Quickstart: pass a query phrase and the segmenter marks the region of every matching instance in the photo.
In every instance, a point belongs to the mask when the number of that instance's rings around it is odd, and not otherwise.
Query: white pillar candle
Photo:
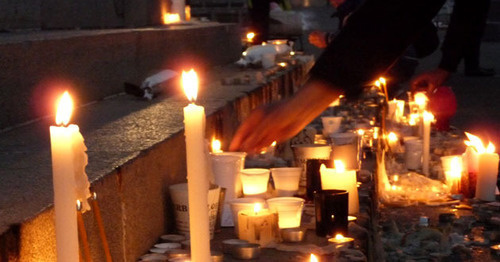
[[[433,122],[434,117],[431,112],[424,111],[423,116],[424,127],[423,130],[423,142],[422,163],[422,173],[425,175],[429,175],[430,150],[430,144],[431,124],[432,120]]]
[[[83,142],[83,138],[77,125],[68,125],[73,105],[69,94],[65,92],[59,103],[56,118],[56,124],[59,126],[50,126],[51,150],[54,196],[56,239],[57,261],[79,261],[79,249],[78,238],[76,204],[77,198],[81,201],[84,209],[89,209],[86,198],[90,196],[88,179],[85,174],[84,170],[87,163],[86,148]]]
[[[198,84],[198,80],[195,70],[182,73],[182,84],[188,98],[192,103],[184,108],[185,139],[186,143],[187,178],[188,184],[189,216],[191,247],[191,257],[193,262],[202,262],[211,260],[210,245],[209,217],[208,202],[208,192],[209,188],[205,148],[205,113],[203,107],[194,104],[197,94]]]
[[[241,180],[243,189],[243,193],[245,197],[251,197],[264,198],[267,192],[268,184],[270,173],[270,169],[254,168],[250,168],[241,170]]]
[[[479,152],[478,163],[478,172],[476,188],[475,197],[481,200],[488,201],[495,201],[495,190],[497,186],[498,172],[499,154],[494,153],[495,149],[491,141],[489,145],[484,152]]]
[[[349,205],[349,214],[355,214],[359,213],[359,203],[357,183],[356,174],[356,170],[345,170],[343,163],[337,160],[335,162],[335,168],[326,168],[326,165],[321,165],[320,170],[322,190],[326,190],[331,189],[344,190],[348,191]]]

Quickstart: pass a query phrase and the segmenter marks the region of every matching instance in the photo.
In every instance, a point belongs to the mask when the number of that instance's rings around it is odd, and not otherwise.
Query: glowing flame
[[[374,85],[380,89],[381,85],[380,81],[378,80],[376,80],[374,84]]]
[[[180,22],[180,17],[178,13],[164,13],[163,16],[163,23],[165,24],[169,24],[176,23]]]
[[[453,157],[450,164],[451,171],[450,169],[451,174],[451,178],[452,178],[456,179],[461,178],[462,168],[462,163],[461,158],[457,157]]]
[[[264,46],[268,44],[266,42],[262,42],[262,46]]]
[[[314,254],[311,254],[310,257],[310,262],[318,262],[318,260]]]
[[[190,21],[191,19],[191,7],[188,5],[186,5],[185,8],[185,19],[186,21]]]
[[[384,86],[386,85],[386,79],[384,77],[380,77],[379,80],[381,85]]]
[[[426,105],[428,100],[427,96],[423,93],[421,92],[419,92],[415,94],[414,99],[415,103],[417,104],[420,109],[424,109]]]
[[[212,152],[215,153],[220,153],[222,152],[221,148],[221,144],[220,140],[216,139],[212,139],[212,145],[211,143],[212,148]]]
[[[295,55],[295,52],[294,51],[290,51],[290,55],[293,56]]]
[[[394,175],[393,177],[393,181],[396,182],[398,182],[399,178],[399,176],[398,175]]]
[[[410,118],[408,123],[409,123],[410,126],[415,126],[417,123],[418,117],[419,119],[419,114],[415,113],[414,114],[410,114]]]
[[[490,141],[487,147],[485,147],[481,139],[478,137],[467,132],[465,132],[466,135],[469,140],[464,141],[464,143],[468,146],[473,147],[477,152],[481,154],[484,153],[494,153],[496,149],[494,145],[493,145]]]
[[[428,121],[432,122],[434,119],[434,115],[430,112],[426,111],[423,113],[423,117],[424,121]]]
[[[248,33],[247,33],[246,37],[248,42],[253,42],[254,36],[255,38],[255,34],[254,32],[250,32]]]
[[[283,68],[287,66],[287,63],[285,62],[281,62],[278,64],[280,67],[284,67]]]
[[[254,212],[257,216],[258,212],[260,212],[262,209],[262,204],[258,203],[257,202],[254,206]]]
[[[271,148],[272,147],[276,146],[277,142],[276,141],[272,141],[274,142],[271,144]]]
[[[344,236],[341,234],[336,234],[335,238],[336,240],[340,240],[344,239]]]
[[[358,135],[363,136],[365,134],[365,130],[361,129],[358,129],[357,131]]]
[[[340,173],[345,172],[345,167],[344,163],[340,160],[334,160],[334,164],[336,172]]]
[[[242,55],[244,58],[247,54],[247,52],[245,50],[243,53],[242,51]]]
[[[389,133],[387,138],[389,142],[397,142],[398,140],[398,136],[393,132],[391,132]]]
[[[185,93],[187,97],[190,102],[194,102],[196,100],[198,91],[198,85],[199,85],[198,81],[198,77],[196,73],[192,68],[191,70],[187,72],[183,71],[182,74],[182,85]]]
[[[56,124],[59,125],[68,125],[73,109],[73,102],[68,92],[66,91],[65,91],[59,100],[56,115]]]

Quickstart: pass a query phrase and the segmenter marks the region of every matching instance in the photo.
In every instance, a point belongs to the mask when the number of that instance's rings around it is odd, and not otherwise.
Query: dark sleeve
[[[378,77],[383,75],[397,59],[418,36],[423,27],[432,19],[446,0],[366,0],[351,16],[345,26],[318,59],[311,72],[311,78],[328,82],[337,88],[341,88],[347,97],[354,97],[360,94],[364,85],[371,83]]]

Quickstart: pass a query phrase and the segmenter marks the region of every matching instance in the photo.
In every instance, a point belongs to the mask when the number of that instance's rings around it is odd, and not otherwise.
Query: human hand
[[[314,119],[318,115],[333,101],[338,97],[341,93],[324,82],[316,81],[310,81],[291,98],[287,100],[257,108],[251,114],[242,124],[237,131],[229,147],[230,151],[258,152],[261,148],[269,146],[274,141],[281,142],[295,135]]]
[[[443,84],[449,77],[451,73],[449,71],[442,69],[438,68],[433,70],[423,73],[415,77],[411,82],[411,90],[413,93],[417,91],[427,91],[428,94],[430,94],[437,88],[443,85]]]
[[[326,40],[326,32],[318,31],[314,31],[310,33],[308,39],[311,44],[319,48],[326,48],[327,45]]]

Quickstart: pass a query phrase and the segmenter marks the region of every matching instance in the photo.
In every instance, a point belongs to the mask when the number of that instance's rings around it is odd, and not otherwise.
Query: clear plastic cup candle
[[[281,167],[277,168],[271,168],[271,172],[273,179],[277,195],[278,197],[292,196],[298,192],[299,186],[299,182],[302,171],[302,167]]]
[[[294,197],[278,197],[272,198],[267,200],[268,205],[270,210],[278,213],[278,220],[279,228],[293,228],[300,227],[302,212],[305,199]]]
[[[268,184],[270,173],[270,169],[254,168],[250,168],[241,170],[241,180],[243,189],[243,193],[245,197],[255,197],[264,198],[267,192]]]

